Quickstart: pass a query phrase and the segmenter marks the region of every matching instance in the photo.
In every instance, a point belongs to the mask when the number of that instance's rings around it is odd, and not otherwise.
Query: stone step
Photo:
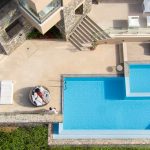
[[[90,50],[86,47],[83,47],[84,44],[87,44],[85,43],[81,43],[80,39],[79,39],[72,35],[71,38],[74,42],[75,44],[76,42],[76,44],[80,49],[81,50]]]
[[[101,38],[101,37],[97,31],[98,30],[94,30],[94,29],[91,25],[84,21],[82,23],[91,33],[91,35],[92,33],[94,37],[98,40],[102,39]]]
[[[74,46],[80,50],[85,50],[90,49],[92,45],[93,41],[101,41],[105,40],[110,39],[110,36],[103,30],[91,19],[87,16],[85,16],[79,23],[76,27],[72,32],[69,38],[69,40]],[[91,46],[89,46],[90,44]]]
[[[105,35],[102,34],[101,31],[100,32],[97,28],[96,29],[94,25],[93,27],[93,24],[84,18],[84,23],[88,24],[91,29],[92,27],[92,30],[96,32],[96,33],[100,39],[106,39]]]
[[[91,19],[87,16],[86,17],[85,16],[83,20],[88,22],[88,24],[91,24],[92,28],[93,26],[96,31],[97,29],[97,32],[101,30],[99,26]]]
[[[83,26],[78,26],[77,30],[82,33],[85,38],[87,38],[91,43],[93,40],[93,38],[88,34],[86,32],[82,27]]]
[[[80,39],[76,38],[75,36],[71,35],[71,40],[72,38],[75,42],[76,43],[81,47],[82,47],[82,41],[81,43]]]
[[[102,34],[106,37],[104,38],[110,38],[110,36],[103,30],[90,18],[87,16],[85,18],[88,22],[92,24],[93,26],[94,27]]]
[[[77,45],[79,44],[75,42],[77,41],[73,41],[75,40],[70,37],[69,40],[77,49],[82,50],[82,45],[80,48],[80,45]]]
[[[77,28],[78,32],[80,32],[84,37],[85,39],[86,37],[87,41],[92,42],[93,40],[94,39],[90,39],[92,38],[88,36],[85,31],[81,28]]]
[[[86,42],[91,42],[86,38],[84,37],[82,33],[78,30],[75,30],[74,33],[79,36]]]
[[[80,36],[75,32],[71,35],[73,36],[79,40],[81,44],[82,43],[86,43],[86,41]]]
[[[98,40],[94,35],[91,31],[90,33],[90,29],[89,31],[88,28],[86,28],[82,23],[78,26],[80,27],[86,32],[89,37],[91,37],[92,41]]]

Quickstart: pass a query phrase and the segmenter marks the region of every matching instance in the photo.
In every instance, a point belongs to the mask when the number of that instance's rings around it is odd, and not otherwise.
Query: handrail
[[[116,28],[116,29],[112,27],[109,28],[104,30],[106,33],[111,34],[127,35],[132,34],[133,35],[137,35],[146,34],[150,35],[150,29],[148,28]]]
[[[56,8],[46,14],[43,18],[40,18],[40,16],[36,16],[33,12],[29,10],[19,1],[19,3],[20,7],[24,9],[27,13],[29,13],[30,16],[34,18],[37,22],[41,24],[42,23],[50,16],[56,12],[60,7],[61,9],[61,2],[60,5],[56,6],[58,7],[54,7]]]

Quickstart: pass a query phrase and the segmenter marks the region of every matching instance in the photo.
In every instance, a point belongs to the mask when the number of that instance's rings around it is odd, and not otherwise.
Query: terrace
[[[89,15],[94,21],[108,33],[113,36],[114,35],[120,36],[125,35],[141,35],[146,36],[144,35],[149,35],[150,33],[149,29],[147,25],[147,18],[148,14],[143,13],[143,0],[136,0],[138,1],[132,0],[133,1],[129,0],[124,1],[122,0],[106,0],[108,1],[103,0],[98,4],[100,5],[93,5],[92,10]],[[130,28],[128,24],[128,16],[139,16],[139,22],[140,26],[137,28]]]
[[[13,105],[0,105],[0,112],[7,112],[26,111],[30,111],[42,109],[47,109],[51,106],[52,107],[56,107],[58,111],[61,109],[61,75],[66,74],[99,74],[117,74],[115,67],[118,62],[118,56],[117,51],[115,45],[99,45],[95,51],[79,51],[73,47],[70,43],[62,41],[58,42],[59,41],[39,40],[28,40],[21,46],[15,50],[13,54],[0,61],[0,68],[1,72],[0,76],[0,80],[13,80],[14,84],[14,101]],[[32,87],[38,85],[42,85],[46,86],[49,90],[51,95],[51,99],[49,104],[43,107],[37,108],[32,105],[29,100],[29,92]]]
[[[128,61],[150,61],[150,43],[146,43],[136,42],[132,43],[128,42],[127,45],[127,51]]]

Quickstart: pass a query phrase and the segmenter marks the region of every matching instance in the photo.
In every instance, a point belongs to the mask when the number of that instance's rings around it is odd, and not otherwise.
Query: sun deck
[[[0,105],[0,112],[26,111],[31,111],[39,109],[48,109],[51,105],[51,107],[55,107],[60,111],[61,103],[61,75],[66,74],[116,74],[115,67],[118,61],[118,58],[115,45],[99,45],[95,51],[79,51],[76,49],[69,43],[62,41],[58,42],[58,41],[34,40],[30,40],[32,41],[27,41],[21,46],[11,55],[0,61],[0,68],[1,72],[0,77],[0,81],[5,79],[9,80],[13,80],[14,84],[14,105]],[[32,105],[29,101],[29,91],[32,87],[38,85],[42,85],[46,86],[49,90],[51,95],[51,99],[49,104],[44,107],[37,108]]]
[[[128,42],[127,45],[127,51],[128,61],[150,61],[150,43],[134,42]]]

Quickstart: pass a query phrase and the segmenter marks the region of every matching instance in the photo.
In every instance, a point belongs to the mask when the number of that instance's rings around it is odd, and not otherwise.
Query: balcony
[[[21,8],[23,8],[28,14],[29,15],[34,19],[40,24],[41,24],[54,13],[60,8],[62,3],[61,4],[61,0],[54,0],[50,2],[46,7],[45,5],[45,8],[39,12],[37,12],[33,9],[31,7],[28,2],[28,0],[19,0],[19,5],[20,3]]]

